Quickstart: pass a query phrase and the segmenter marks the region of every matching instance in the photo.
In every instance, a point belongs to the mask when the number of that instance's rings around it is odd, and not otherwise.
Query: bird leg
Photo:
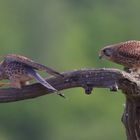
[[[124,71],[133,75],[138,75],[139,71],[137,70],[139,69],[133,68],[124,67]]]
[[[140,69],[134,68],[130,68],[124,67],[124,72],[125,70],[128,74],[129,73],[135,77],[135,78],[140,79]]]
[[[132,70],[130,68],[126,67],[124,67],[124,71],[128,73],[132,73]]]

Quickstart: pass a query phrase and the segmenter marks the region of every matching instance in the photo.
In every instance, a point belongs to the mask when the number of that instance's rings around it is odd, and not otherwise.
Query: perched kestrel
[[[45,71],[50,74],[61,77],[63,77],[64,76],[54,70],[50,68],[36,62],[35,62],[32,60],[23,56],[14,54],[9,54],[5,56],[4,55],[4,59],[0,64],[0,80],[7,79],[11,80],[10,81],[10,83],[4,83],[16,88],[20,88],[25,85],[26,85],[27,82],[33,79],[34,79],[38,82],[44,86],[48,89],[53,90],[51,91],[57,92],[57,89],[56,89],[50,85],[47,81],[38,74],[35,70],[41,70]],[[63,95],[59,94],[60,95],[62,96]]]
[[[130,69],[133,72],[138,72],[140,69],[140,41],[132,40],[131,41],[123,42],[120,43],[107,46],[102,49],[99,54],[100,58],[102,58],[102,57],[109,60],[117,63],[122,65],[126,68]]]

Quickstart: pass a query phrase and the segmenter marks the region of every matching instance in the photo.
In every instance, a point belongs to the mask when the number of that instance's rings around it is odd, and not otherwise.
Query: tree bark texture
[[[70,71],[62,73],[64,77],[60,78],[61,77],[51,77],[47,79],[46,80],[54,87],[59,91],[70,88],[81,87],[84,89],[86,94],[90,94],[92,92],[93,88],[108,88],[112,91],[116,91],[119,89],[123,91],[121,92],[125,95],[126,99],[126,103],[124,112],[122,118],[122,122],[123,122],[126,129],[127,140],[140,140],[140,82],[138,78],[136,78],[132,75],[123,71],[116,69],[80,69],[82,70],[78,70]],[[44,87],[38,83],[37,83],[24,87],[20,89],[8,88],[4,89],[0,89],[0,103],[4,103],[18,101],[22,100],[29,99],[52,93],[53,92],[49,90]]]

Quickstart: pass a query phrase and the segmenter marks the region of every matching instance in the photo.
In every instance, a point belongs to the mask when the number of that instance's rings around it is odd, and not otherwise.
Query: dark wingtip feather
[[[64,94],[57,92],[58,95],[64,98],[66,98]]]
[[[56,76],[57,78],[57,76],[63,78],[64,76],[64,75],[51,69],[51,70],[48,71],[47,69],[46,72],[51,74],[52,75]]]

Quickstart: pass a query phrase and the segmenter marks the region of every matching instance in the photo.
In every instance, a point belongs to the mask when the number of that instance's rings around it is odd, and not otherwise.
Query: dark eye
[[[103,51],[105,55],[109,57],[110,56],[112,55],[112,49],[110,48],[105,48]]]

